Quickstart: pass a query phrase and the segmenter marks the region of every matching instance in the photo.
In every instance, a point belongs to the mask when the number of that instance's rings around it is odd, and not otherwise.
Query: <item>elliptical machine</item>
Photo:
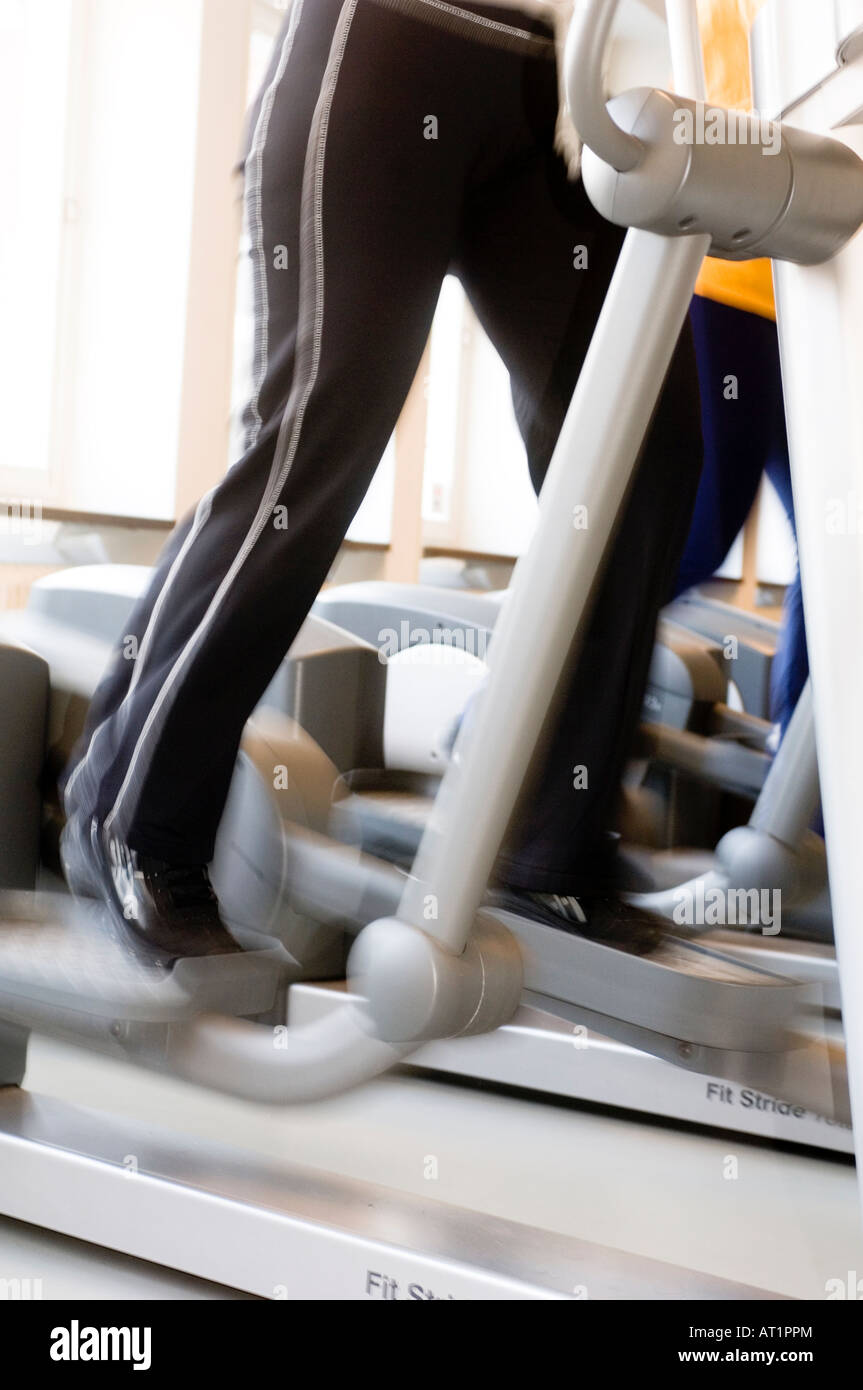
[[[577,13],[568,50],[569,87],[576,122],[595,155],[585,157],[585,183],[601,209],[636,227],[627,241],[545,485],[535,543],[520,566],[496,635],[480,715],[457,743],[409,877],[388,875],[354,857],[365,917],[374,900],[378,919],[363,927],[350,952],[351,1001],[273,1044],[271,1019],[291,966],[271,936],[242,958],[191,975],[180,967],[159,982],[122,971],[98,913],[63,909],[53,900],[8,900],[0,940],[0,1017],[4,1025],[4,1081],[20,1081],[26,1030],[35,1027],[225,1091],[278,1104],[330,1094],[370,1078],[410,1054],[425,1040],[487,1033],[511,1019],[523,995],[555,1002],[565,1015],[623,1030],[645,1050],[704,1073],[754,1077],[775,1090],[803,1076],[785,1063],[799,1041],[800,987],[688,942],[675,943],[671,960],[610,959],[608,949],[483,907],[484,889],[557,681],[562,653],[569,650],[668,365],[702,257],[712,242],[714,253],[784,256],[806,266],[835,264],[863,221],[863,163],[836,138],[786,131],[783,187],[751,186],[751,150],[701,150],[689,161],[673,148],[670,120],[677,98],[664,93],[627,94],[608,113],[599,87],[601,58],[616,0],[588,0]],[[320,918],[351,874],[317,831],[299,837],[290,875],[294,911],[302,891]],[[852,911],[854,841],[841,829],[831,852],[840,958],[860,959]],[[841,746],[827,739],[825,812],[832,845],[844,788]],[[4,1185],[5,1209],[38,1221],[44,1190],[22,1192],[20,1179]],[[812,644],[816,684],[838,663],[834,631]],[[863,1042],[851,973],[847,1007],[852,1061],[863,1061]],[[574,500],[588,506],[594,524],[574,542],[568,522]],[[796,471],[811,465],[810,440],[791,429]],[[3,1153],[7,1165],[27,1147],[20,1126]],[[508,677],[526,646],[536,659],[517,682]],[[807,291],[806,272],[794,269],[787,295]],[[271,775],[275,733],[263,728],[263,744]],[[44,1181],[47,1142],[34,1133]],[[736,211],[743,204],[752,212],[745,236]],[[304,739],[286,728],[280,752]],[[41,1216],[62,1230],[55,1202]],[[849,429],[843,459],[847,466],[857,442]],[[814,603],[815,627],[826,618],[819,594]],[[844,797],[851,827],[857,829],[852,797]],[[815,531],[807,542],[818,574]],[[620,403],[616,382],[627,381],[628,397]],[[822,692],[819,734],[829,706]],[[842,731],[853,728],[844,708]],[[335,920],[348,916],[341,900]]]

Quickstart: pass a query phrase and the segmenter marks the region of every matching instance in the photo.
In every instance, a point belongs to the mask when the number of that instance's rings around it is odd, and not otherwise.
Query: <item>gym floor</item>
[[[854,1167],[848,1160],[782,1148],[732,1135],[679,1129],[647,1120],[448,1084],[415,1074],[398,1074],[330,1102],[285,1111],[269,1110],[196,1090],[191,1086],[36,1038],[31,1041],[27,1088],[88,1107],[240,1146],[272,1160],[307,1165],[429,1197],[428,1156],[436,1158],[435,1199],[659,1259],[796,1298],[823,1301],[827,1282],[863,1268],[863,1240]],[[41,1280],[45,1299],[234,1299],[245,1295],[4,1219],[0,1223],[0,1264]]]

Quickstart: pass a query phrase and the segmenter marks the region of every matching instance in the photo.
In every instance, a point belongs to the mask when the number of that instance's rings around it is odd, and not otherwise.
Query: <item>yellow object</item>
[[[698,11],[704,54],[708,103],[739,110],[751,110],[752,102],[749,51],[749,29],[764,0],[698,0]],[[708,257],[704,262],[696,286],[696,294],[775,320],[775,305],[770,261],[762,259],[740,263],[730,262]]]

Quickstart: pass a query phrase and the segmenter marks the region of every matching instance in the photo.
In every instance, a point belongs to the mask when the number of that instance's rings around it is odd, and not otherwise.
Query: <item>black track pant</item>
[[[620,250],[622,233],[601,220],[552,147],[558,92],[550,31],[512,10],[431,0],[294,0],[251,120],[245,175],[257,298],[255,393],[247,411],[246,453],[173,535],[129,630],[140,638],[136,661],[117,655],[91,711],[88,752],[67,785],[67,806],[100,815],[134,848],[177,863],[210,859],[244,723],[274,674],[324,580],[390,437],[419,363],[445,273],[455,272],[511,374],[515,407],[537,489],[541,484]],[[589,887],[640,705],[658,609],[669,591],[687,530],[702,456],[694,360],[688,340],[679,347],[604,578],[577,673],[569,682],[557,731],[545,753],[537,795],[526,801],[499,869],[512,885],[561,892]],[[588,767],[588,788],[574,789],[573,766]]]

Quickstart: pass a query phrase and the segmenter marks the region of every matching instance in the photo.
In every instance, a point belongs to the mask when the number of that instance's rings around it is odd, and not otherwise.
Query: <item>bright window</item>
[[[517,556],[527,547],[535,524],[536,500],[529,477],[524,447],[516,424],[506,369],[475,317],[459,282],[450,276],[444,282],[432,332],[428,400],[429,404],[423,494],[423,533],[426,544],[463,550]]]
[[[0,391],[3,419],[0,456],[4,492],[20,489],[19,495],[44,489],[50,465],[55,353],[60,295],[60,270],[64,215],[64,175],[72,0],[53,0],[48,23],[45,8],[28,0],[0,0],[0,159],[4,188],[0,211]]]
[[[198,225],[212,225],[200,189],[230,205],[230,164],[239,136],[239,116],[199,122],[201,93],[245,88],[247,57],[229,34],[221,40],[214,0],[50,0],[0,0],[0,155],[4,188],[0,221],[0,389],[3,406],[0,497],[31,499],[70,510],[172,520],[198,410],[225,420],[228,404],[216,396],[208,402],[187,395],[189,359],[202,361],[200,324],[207,314],[192,297]],[[233,33],[250,27],[252,12],[278,12],[260,0],[233,0]],[[233,302],[230,281],[212,284],[212,295]],[[218,381],[218,352],[213,352],[212,380]],[[197,338],[188,330],[195,315]]]

